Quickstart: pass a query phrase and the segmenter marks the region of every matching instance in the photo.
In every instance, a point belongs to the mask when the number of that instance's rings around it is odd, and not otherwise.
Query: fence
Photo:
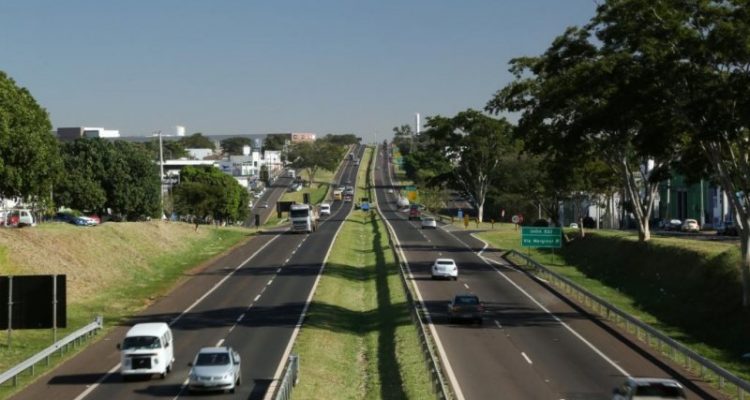
[[[635,335],[639,341],[644,342],[684,368],[717,386],[722,392],[735,396],[741,400],[750,399],[750,383],[741,379],[652,327],[646,324],[589,292],[566,278],[553,272],[529,257],[514,250],[510,250],[505,256],[507,260],[513,257],[521,258],[533,272],[578,301],[593,312],[625,329],[629,333]]]
[[[438,399],[449,399],[453,398],[451,390],[444,377],[443,368],[440,358],[436,355],[433,344],[424,320],[426,310],[422,310],[421,304],[415,301],[410,285],[408,284],[407,277],[409,273],[408,267],[398,254],[397,247],[393,240],[395,233],[383,214],[379,207],[377,209],[381,219],[385,222],[389,232],[389,243],[395,258],[399,265],[401,281],[404,288],[411,313],[412,320],[418,325],[418,333],[424,356],[431,372],[433,387]]]
[[[290,400],[293,388],[298,383],[299,373],[299,355],[290,355],[287,364],[285,371],[280,384],[277,388],[276,395],[272,398],[275,400]]]
[[[101,316],[97,316],[92,323],[77,330],[38,353],[5,372],[0,375],[0,385],[12,379],[14,387],[17,383],[17,379],[20,374],[30,369],[33,376],[35,373],[35,366],[43,359],[48,367],[51,355],[59,351],[61,355],[71,346],[77,346],[82,340],[86,339],[94,334],[103,327],[103,320]]]

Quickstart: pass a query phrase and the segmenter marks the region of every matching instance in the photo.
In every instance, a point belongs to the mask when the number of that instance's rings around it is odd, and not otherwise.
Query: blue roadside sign
[[[457,217],[460,219],[463,218],[463,212],[460,208],[457,213]]]

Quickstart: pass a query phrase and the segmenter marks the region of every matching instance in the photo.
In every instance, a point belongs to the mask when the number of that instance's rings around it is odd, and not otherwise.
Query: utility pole
[[[162,133],[160,129],[154,133],[158,135],[159,141],[160,177],[159,175],[160,191],[160,209],[161,219],[165,219],[164,210],[164,190],[163,183],[164,181],[163,150]]]

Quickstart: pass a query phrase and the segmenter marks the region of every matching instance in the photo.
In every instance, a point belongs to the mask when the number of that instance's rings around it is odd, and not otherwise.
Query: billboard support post
[[[13,304],[12,300],[13,286],[13,276],[9,276],[8,279],[8,319],[7,323],[8,337],[7,341],[9,350],[11,348],[12,338],[12,310]]]
[[[57,299],[58,295],[57,290],[57,274],[52,275],[53,283],[52,281],[53,287],[52,305],[53,309],[52,311],[53,313],[53,319],[52,323],[53,327],[52,326],[53,332],[53,342],[57,342]]]

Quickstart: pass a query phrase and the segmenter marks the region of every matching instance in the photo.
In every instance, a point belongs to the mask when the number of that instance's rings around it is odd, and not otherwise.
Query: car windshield
[[[224,352],[218,353],[201,353],[199,354],[195,363],[196,366],[212,366],[225,365],[229,364],[229,354]]]
[[[306,209],[302,209],[304,210],[291,210],[290,213],[290,217],[296,218],[299,217],[307,217],[308,215],[308,210]]]
[[[473,296],[457,296],[455,299],[455,304],[468,305],[474,305],[479,303],[478,298]]]
[[[673,385],[670,385],[658,383],[653,383],[653,384],[638,386],[636,388],[635,395],[638,396],[650,397],[671,398],[684,398],[685,395],[682,389]]]
[[[131,337],[125,337],[123,344],[123,349],[156,349],[161,347],[159,338],[154,336],[135,336]]]

